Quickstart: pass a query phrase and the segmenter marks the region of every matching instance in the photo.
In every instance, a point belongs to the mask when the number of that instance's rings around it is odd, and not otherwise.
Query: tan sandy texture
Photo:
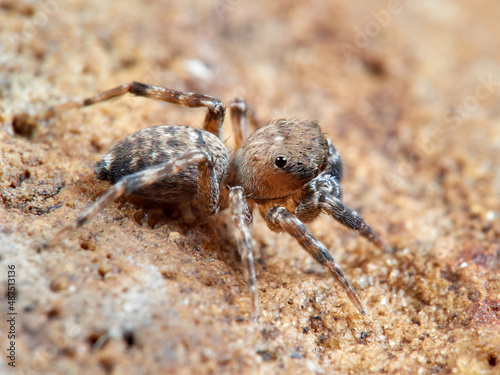
[[[13,374],[370,374],[500,374],[500,3],[496,1],[274,1],[226,0],[200,1],[2,0],[0,4],[0,243],[2,288],[0,306],[1,373],[7,373],[7,265],[16,265],[16,360]],[[141,208],[125,199],[113,204],[61,244],[45,250],[39,246],[100,196],[108,185],[93,178],[93,164],[117,141],[134,130],[163,123],[201,125],[204,112],[132,97],[62,114],[59,118],[25,127],[11,125],[12,115],[23,112],[36,113],[52,105],[116,86],[134,80],[215,95],[227,103],[235,96],[245,97],[256,109],[260,120],[298,117],[318,120],[340,151],[345,164],[345,203],[358,210],[393,248],[385,253],[326,216],[308,226],[331,250],[359,292],[370,314],[360,317],[333,279],[288,236],[270,232],[259,217],[253,231],[261,315],[257,324],[248,319],[249,301],[243,271],[227,213],[189,227],[166,219],[157,210]],[[225,130],[228,145],[233,144],[229,125]]]

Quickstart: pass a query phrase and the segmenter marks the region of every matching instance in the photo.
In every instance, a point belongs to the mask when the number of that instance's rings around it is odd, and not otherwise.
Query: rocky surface
[[[5,350],[1,357],[1,372],[63,374],[234,373],[347,374],[374,373],[453,374],[499,373],[500,363],[500,64],[500,5],[494,1],[459,2],[443,1],[302,2],[223,0],[209,1],[117,1],[17,0],[0,2],[0,244],[2,292],[1,348],[8,347],[7,265],[16,266],[16,369],[9,368]],[[358,210],[392,248],[384,253],[326,216],[308,227],[330,249],[359,292],[370,314],[360,317],[333,279],[288,236],[270,232],[259,217],[253,229],[261,315],[257,324],[248,318],[249,301],[244,276],[227,212],[190,227],[167,219],[157,210],[145,208],[122,198],[61,244],[45,249],[40,245],[105,192],[108,185],[93,178],[93,165],[117,140],[143,127],[162,124],[202,124],[203,112],[138,98],[128,97],[32,124],[11,121],[14,115],[25,112],[33,115],[55,104],[117,86],[134,79],[175,89],[212,94],[227,102],[240,95],[253,105],[261,121],[297,117],[318,120],[345,159],[344,202]],[[232,145],[230,125],[225,127],[225,139]]]

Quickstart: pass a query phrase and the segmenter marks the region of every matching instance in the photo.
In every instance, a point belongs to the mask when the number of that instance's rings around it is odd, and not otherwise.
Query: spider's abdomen
[[[113,184],[125,176],[144,170],[149,167],[173,160],[177,157],[191,151],[201,150],[206,152],[211,157],[219,185],[223,177],[228,161],[228,153],[221,140],[214,135],[206,131],[186,126],[157,126],[140,130],[126,137],[120,141],[95,165],[95,176],[99,179],[109,181]],[[154,201],[171,202],[177,202],[193,200],[197,197],[198,189],[198,166],[194,164],[182,172],[168,177],[154,184],[140,188],[134,194]]]

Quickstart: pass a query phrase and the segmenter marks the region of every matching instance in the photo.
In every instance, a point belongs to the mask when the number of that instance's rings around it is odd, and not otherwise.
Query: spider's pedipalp
[[[367,315],[360,298],[354,288],[342,270],[335,261],[333,257],[325,246],[307,230],[305,226],[298,218],[283,207],[274,207],[267,212],[265,219],[273,224],[278,226],[297,240],[300,245],[319,263],[327,268],[332,276],[338,281],[342,288],[346,293],[351,301],[362,315]]]

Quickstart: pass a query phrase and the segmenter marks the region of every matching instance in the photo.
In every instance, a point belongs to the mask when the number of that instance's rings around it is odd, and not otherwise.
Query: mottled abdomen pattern
[[[206,131],[186,126],[176,125],[172,126],[159,126],[142,129],[118,142],[95,166],[95,176],[99,179],[115,183],[125,176],[144,170],[151,166],[161,164],[172,160],[179,156],[191,151],[205,151],[209,156],[214,166],[217,182],[221,183],[228,161],[228,156],[226,148],[218,137]],[[138,189],[134,194],[154,201],[167,202],[191,201],[197,197],[198,189],[198,166],[194,164],[182,172],[168,177],[161,181]]]

